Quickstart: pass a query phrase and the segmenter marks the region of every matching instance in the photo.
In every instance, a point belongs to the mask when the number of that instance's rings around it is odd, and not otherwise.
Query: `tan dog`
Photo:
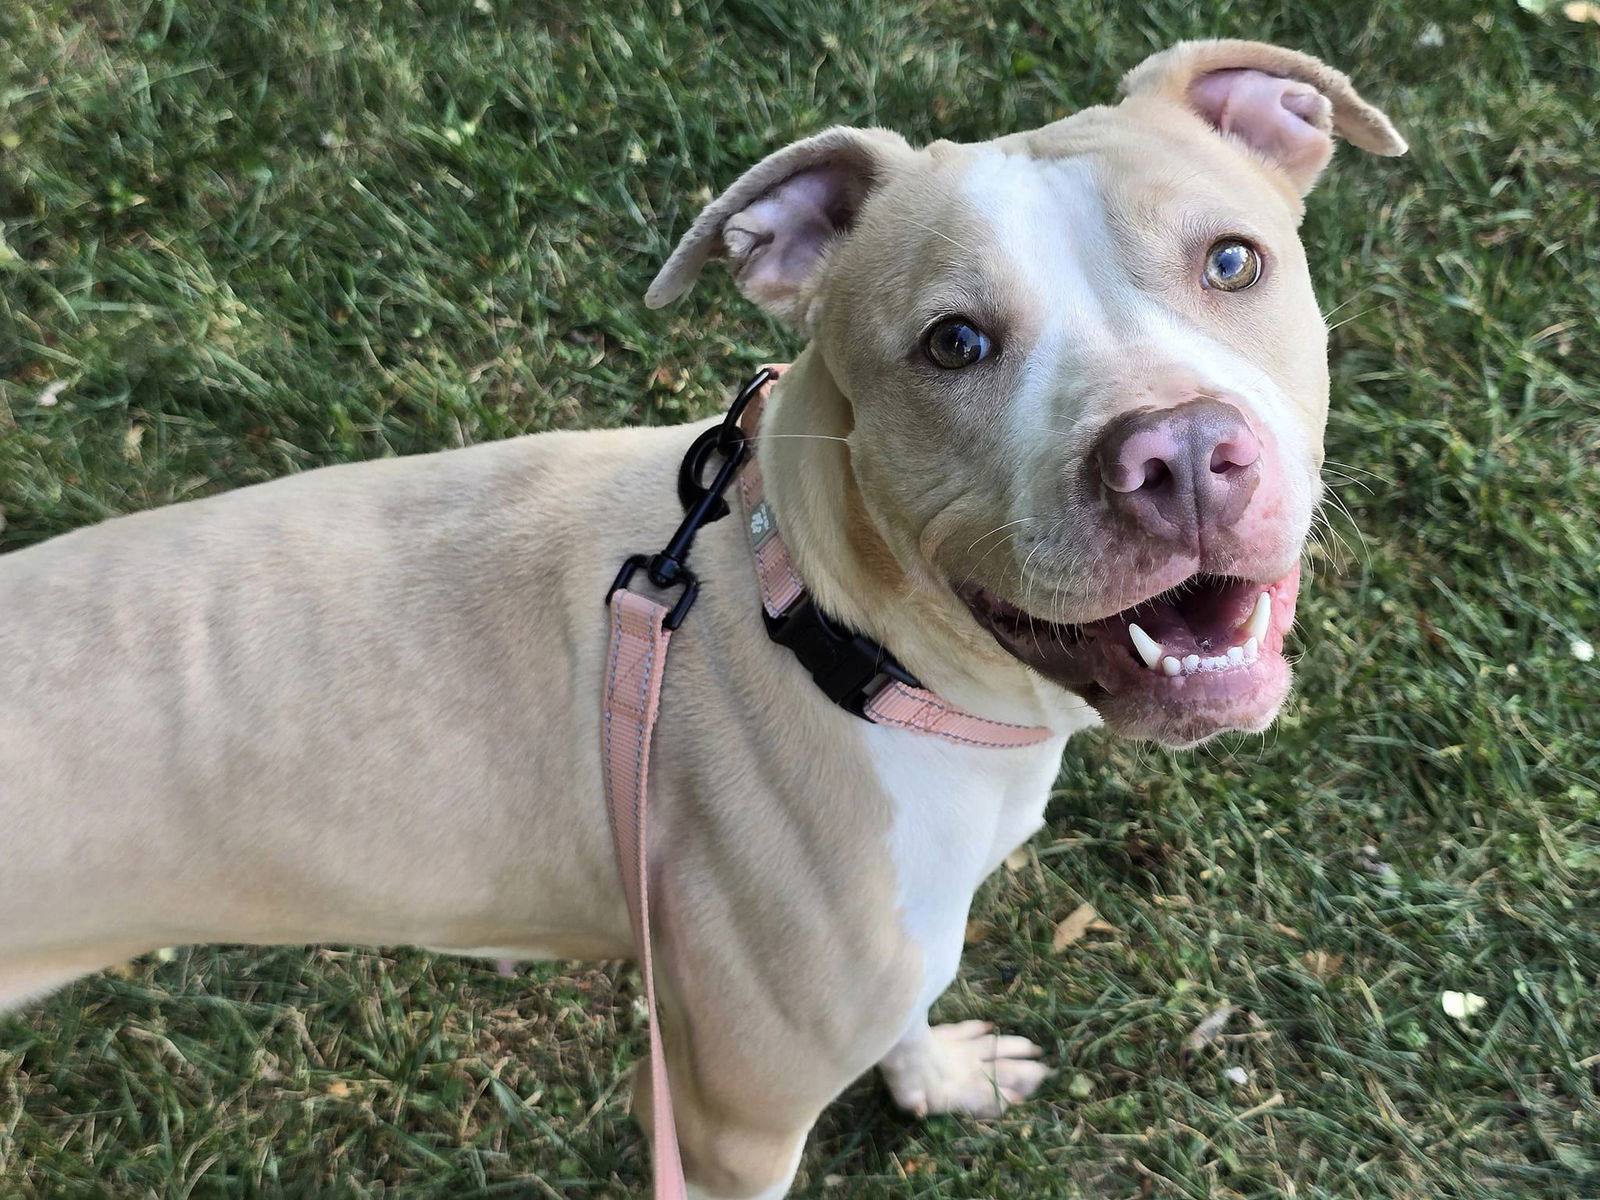
[[[708,258],[726,257],[743,292],[812,339],[769,405],[758,450],[771,505],[819,607],[886,645],[937,694],[982,716],[1051,728],[1044,745],[1007,751],[960,746],[862,720],[833,705],[763,628],[748,544],[736,520],[707,527],[694,553],[704,595],[674,642],[651,780],[663,1021],[691,1190],[712,1197],[782,1196],[820,1109],[874,1063],[908,1109],[990,1115],[1029,1094],[1046,1074],[1033,1044],[970,1024],[929,1028],[927,1009],[955,975],[966,911],[978,882],[1038,827],[1066,737],[1096,722],[1175,745],[1269,724],[1289,685],[1282,649],[1319,482],[1327,392],[1325,334],[1295,229],[1337,132],[1370,152],[1400,154],[1405,143],[1340,73],[1298,53],[1247,42],[1178,45],[1130,73],[1122,102],[985,144],[911,147],[891,132],[839,128],[788,147],[751,169],[700,216],[649,292],[654,305],[684,293]],[[678,520],[674,472],[697,427],[536,436],[426,457],[340,467],[102,524],[0,559],[0,1007],[158,946],[201,941],[407,943],[491,956],[629,956],[633,949],[602,801],[599,752],[605,589],[625,555],[659,546]]]

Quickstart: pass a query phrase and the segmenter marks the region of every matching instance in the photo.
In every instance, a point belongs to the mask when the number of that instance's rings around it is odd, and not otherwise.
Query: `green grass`
[[[1202,22],[1180,0],[839,5],[810,0],[587,6],[303,0],[25,1],[0,7],[0,548],[18,548],[80,524],[328,463],[434,449],[539,429],[677,420],[709,414],[750,366],[797,349],[716,278],[666,314],[643,309],[642,289],[707,192],[783,141],[836,121],[884,123],[916,139],[986,137],[1110,98],[1121,71],[1179,36],[1229,34],[1280,40],[1344,66],[1412,139],[1414,155],[1392,163],[1342,151],[1305,224],[1314,278],[1336,320],[1330,474],[1340,498],[1303,601],[1299,698],[1271,736],[1173,756],[1090,737],[1072,745],[1055,804],[1027,863],[982,891],[964,970],[942,1013],[989,1016],[1044,1043],[1060,1070],[1036,1101],[993,1123],[905,1119],[865,1080],[827,1113],[805,1157],[800,1196],[1600,1198],[1600,667],[1569,647],[1600,638],[1600,438],[1599,27],[1468,0],[1311,6],[1265,15],[1225,0]],[[622,1196],[647,1178],[639,1136],[624,1114],[625,1072],[642,1047],[630,973],[614,964],[497,977],[487,965],[408,951],[192,948],[84,982],[32,1012],[0,1019],[0,1194],[25,1196],[406,1195]],[[1117,928],[1053,953],[1052,925],[1084,900]],[[1240,1008],[1221,1040],[1187,1053],[1188,1031],[1223,1003]],[[1479,993],[1488,1006],[1464,1024],[1441,1011],[1442,989]]]

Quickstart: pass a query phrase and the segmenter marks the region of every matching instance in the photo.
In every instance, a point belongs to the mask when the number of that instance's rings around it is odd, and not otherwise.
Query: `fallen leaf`
[[[1304,941],[1304,935],[1295,928],[1279,923],[1275,923],[1271,926],[1275,931],[1297,940]]]
[[[1307,951],[1302,957],[1302,961],[1310,974],[1320,981],[1325,982],[1338,974],[1343,966],[1343,955],[1334,954],[1321,950]]]
[[[1097,919],[1097,913],[1091,905],[1083,903],[1056,925],[1052,939],[1052,946],[1055,951],[1059,952],[1082,938],[1092,922]]]
[[[1232,1005],[1223,1005],[1215,1010],[1198,1024],[1194,1028],[1186,1040],[1185,1049],[1192,1053],[1198,1052],[1217,1038],[1222,1032],[1230,1018],[1238,1010]]]
[[[1029,858],[1026,847],[1019,847],[1006,856],[1003,861],[1003,865],[1011,872],[1017,872],[1027,865]]]
[[[964,938],[966,944],[975,944],[987,940],[995,931],[993,925],[988,922],[977,919],[972,919],[967,922]]]
[[[336,1098],[344,1098],[349,1096],[352,1090],[350,1084],[343,1080],[335,1080],[324,1086],[325,1093]]]

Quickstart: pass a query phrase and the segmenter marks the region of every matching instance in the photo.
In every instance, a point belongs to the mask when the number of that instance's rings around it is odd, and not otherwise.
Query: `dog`
[[[928,1009],[955,976],[970,901],[981,880],[1039,827],[1066,739],[1091,725],[1176,747],[1270,724],[1291,683],[1283,652],[1320,479],[1328,389],[1326,335],[1297,233],[1305,197],[1331,158],[1335,134],[1380,156],[1404,153],[1402,137],[1334,68],[1264,43],[1216,41],[1175,45],[1127,74],[1120,102],[984,143],[911,145],[884,129],[835,128],[780,149],[739,178],[695,219],[645,296],[656,307],[685,294],[710,259],[724,259],[742,293],[808,339],[762,415],[756,451],[768,506],[816,611],[888,651],[939,702],[987,722],[1042,730],[1032,744],[992,748],[863,719],[834,701],[765,629],[749,539],[737,520],[706,526],[694,551],[703,594],[674,639],[651,763],[651,873],[665,1048],[691,1195],[729,1199],[785,1195],[820,1110],[873,1065],[905,1109],[992,1116],[1031,1094],[1048,1074],[1037,1046],[979,1023],[929,1025]],[[491,958],[628,957],[636,950],[603,800],[600,727],[608,632],[601,600],[621,561],[673,531],[679,459],[707,424],[538,435],[439,454],[340,466],[102,523],[0,558],[0,1008],[156,947],[194,942],[410,944]]]

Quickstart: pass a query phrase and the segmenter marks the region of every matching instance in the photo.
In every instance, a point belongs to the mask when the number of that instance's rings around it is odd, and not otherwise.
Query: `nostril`
[[[1172,479],[1173,473],[1168,463],[1162,459],[1152,458],[1143,463],[1140,469],[1142,478],[1136,490],[1157,491],[1167,486]]]
[[[1210,472],[1228,478],[1234,477],[1254,464],[1259,456],[1259,449],[1254,443],[1254,439],[1226,441],[1214,448],[1210,461]]]

